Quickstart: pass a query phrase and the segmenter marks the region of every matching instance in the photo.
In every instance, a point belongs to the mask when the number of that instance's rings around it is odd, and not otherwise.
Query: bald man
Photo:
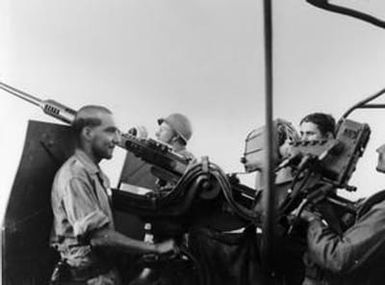
[[[108,179],[99,166],[99,161],[112,158],[113,150],[119,139],[119,135],[111,111],[101,106],[85,106],[79,110],[73,123],[72,127],[77,140],[76,152],[63,165],[56,174],[53,185],[51,198],[54,217],[50,243],[59,252],[61,259],[52,277],[54,284],[62,284],[113,285],[120,284],[120,279],[116,270],[113,265],[112,254],[113,249],[123,252],[156,253],[160,254],[174,250],[174,242],[169,240],[158,244],[151,244],[129,238],[115,231],[109,199],[110,188]]]

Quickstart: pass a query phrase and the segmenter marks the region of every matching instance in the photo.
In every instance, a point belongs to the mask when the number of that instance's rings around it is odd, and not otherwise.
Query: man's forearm
[[[313,260],[322,267],[336,273],[346,273],[354,271],[368,263],[373,262],[374,258],[383,258],[385,254],[382,249],[385,244],[384,236],[385,234],[385,220],[384,209],[381,204],[380,207],[373,207],[369,213],[362,219],[347,230],[341,236],[335,233],[327,226],[323,225],[321,221],[315,220],[310,223],[308,233],[308,252]]]
[[[109,247],[122,250],[126,252],[135,253],[157,253],[158,251],[156,245],[133,239],[113,230],[107,229],[101,229],[96,231],[92,234],[90,242],[92,246]]]
[[[348,263],[344,256],[345,252],[340,249],[343,245],[340,240],[339,236],[331,231],[327,226],[323,225],[321,221],[317,219],[315,219],[309,222],[308,237],[308,252],[312,258],[317,264],[323,268],[331,271],[336,273],[340,273],[345,270]]]

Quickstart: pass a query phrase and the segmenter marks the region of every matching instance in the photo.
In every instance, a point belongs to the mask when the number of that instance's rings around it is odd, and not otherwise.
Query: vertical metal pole
[[[273,110],[273,60],[272,56],[273,52],[273,44],[272,39],[273,35],[272,20],[272,0],[264,0],[264,6],[263,10],[264,14],[264,30],[265,52],[265,115],[266,137],[265,141],[266,157],[266,163],[264,187],[264,206],[265,212],[262,233],[262,245],[263,243],[262,253],[263,261],[266,265],[266,269],[271,272],[274,256],[274,247],[275,195],[273,186],[275,178],[273,162],[274,141]]]

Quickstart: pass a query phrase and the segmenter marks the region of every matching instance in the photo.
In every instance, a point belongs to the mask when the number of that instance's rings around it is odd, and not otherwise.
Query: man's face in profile
[[[118,130],[113,119],[112,115],[103,113],[99,115],[101,122],[101,124],[92,129],[93,134],[92,145],[92,149],[96,157],[100,159],[111,159],[115,145],[118,143]]]
[[[170,125],[165,122],[162,122],[158,129],[158,130],[155,135],[160,142],[168,144],[172,144],[175,134],[174,130],[172,129]]]

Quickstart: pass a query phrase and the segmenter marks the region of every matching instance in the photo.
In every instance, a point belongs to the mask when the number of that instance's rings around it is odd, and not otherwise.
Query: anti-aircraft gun
[[[117,191],[114,200],[118,208],[129,208],[138,213],[143,210],[146,214],[152,213],[158,215],[178,215],[187,210],[195,196],[197,189],[199,189],[200,196],[205,199],[211,199],[218,195],[221,189],[226,189],[224,195],[232,207],[242,216],[248,219],[254,219],[254,214],[242,205],[235,202],[227,176],[218,166],[209,161],[207,157],[202,158],[202,162],[189,167],[189,161],[174,151],[167,145],[149,138],[142,138],[135,135],[135,128],[126,133],[122,133],[118,145],[119,146],[131,152],[144,161],[152,165],[151,171],[153,175],[160,179],[173,183],[175,186],[173,190],[166,193],[158,192],[151,192],[146,195]],[[42,100],[25,92],[8,85],[4,83],[0,82],[0,89],[12,94],[28,102],[40,107],[45,113],[65,123],[69,124],[75,119],[76,111],[53,100]],[[244,197],[253,196],[253,189],[241,185],[237,188]],[[217,181],[222,186],[218,187]]]
[[[261,213],[255,212],[255,190],[239,183],[239,180],[226,174],[215,164],[210,162],[206,156],[198,163],[189,166],[189,161],[173,151],[169,146],[149,138],[140,138],[129,132],[121,135],[119,146],[129,151],[152,166],[151,170],[152,174],[160,179],[173,183],[175,187],[168,192],[152,191],[142,194],[124,191],[114,191],[114,205],[121,209],[131,209],[135,214],[175,216],[187,211],[197,196],[203,199],[212,199],[221,194],[230,206],[239,216],[256,224],[261,223]],[[349,190],[354,190],[347,184],[358,160],[362,154],[369,138],[370,130],[367,125],[344,119],[339,122],[339,129],[336,140],[313,142],[301,142],[292,145],[290,155],[279,167],[293,166],[297,173],[293,182],[292,192],[284,207],[284,213],[291,211],[304,194],[304,188],[316,195],[310,189],[321,184]],[[0,88],[37,106],[41,107],[45,113],[66,123],[71,123],[75,117],[76,111],[52,100],[41,100],[27,93],[0,82]],[[252,173],[254,161],[260,159],[263,152],[262,144],[264,136],[252,131],[246,142],[246,148],[243,162],[247,171]],[[383,93],[379,93],[361,102],[361,106]],[[335,200],[327,190],[329,200]],[[345,200],[336,198],[339,202],[347,204]],[[314,196],[311,201],[315,201]]]
[[[60,166],[72,153],[74,146],[74,141],[68,126],[49,124],[31,121],[27,135],[28,143],[25,147],[19,170],[17,174],[6,213],[3,230],[4,260],[4,273],[6,280],[15,280],[16,284],[22,283],[24,279],[35,278],[37,284],[44,284],[54,262],[44,263],[40,260],[54,259],[48,248],[48,242],[51,214],[50,208],[49,195],[53,177],[56,171]],[[133,153],[144,161],[151,165],[153,175],[176,186],[168,191],[152,191],[142,194],[113,189],[113,204],[114,208],[141,216],[156,216],[177,217],[188,212],[196,200],[212,200],[220,196],[245,218],[254,220],[253,211],[235,202],[237,194],[233,195],[232,187],[225,173],[216,165],[210,162],[207,158],[203,158],[201,162],[190,165],[189,161],[172,151],[168,146],[154,140],[137,136],[132,131],[121,135],[119,146]],[[8,85],[0,82],[1,89],[39,107],[47,114],[67,124],[71,123],[75,119],[76,111],[52,100],[43,100]],[[28,207],[23,206],[18,202],[21,198],[26,203],[28,198],[30,203]],[[253,196],[253,190],[245,186],[242,191],[250,191],[249,195]],[[198,274],[199,284],[204,284],[203,277]],[[26,232],[31,238],[29,243],[25,241]],[[42,225],[40,230],[35,230],[38,223]],[[193,259],[185,250],[184,255]]]
[[[204,196],[210,196],[215,194],[208,194],[208,188],[212,192],[219,192],[209,185],[209,167],[219,168],[208,161],[208,159],[203,159],[202,163],[196,165],[189,170],[189,174],[184,176],[188,168],[189,161],[173,151],[170,147],[162,143],[149,138],[144,138],[138,137],[134,134],[135,129],[122,135],[118,145],[119,146],[133,153],[149,164],[153,165],[152,172],[158,178],[175,184],[177,189],[185,188],[185,184],[195,180],[199,176],[197,183],[207,190]],[[184,210],[187,206],[174,201],[178,197],[184,194],[179,191],[171,191],[166,195],[162,194],[158,196],[154,195],[141,196],[132,194],[130,198],[135,200],[132,206],[137,204],[138,212],[141,206],[144,211],[154,211],[158,214],[162,213],[166,215],[176,214]],[[42,100],[25,92],[8,85],[4,83],[0,82],[0,89],[1,89],[41,108],[47,114],[69,125],[75,119],[76,111],[53,100]],[[178,204],[177,208],[164,213],[164,208],[170,208],[170,204]],[[185,199],[187,204],[191,202],[189,198]],[[198,176],[197,172],[201,173]]]
[[[151,171],[153,175],[174,185],[169,191],[148,191],[144,193],[138,193],[114,189],[113,194],[113,204],[115,208],[142,216],[157,216],[176,217],[188,213],[190,209],[202,202],[209,201],[222,200],[235,213],[243,219],[257,225],[261,225],[262,213],[256,210],[257,197],[255,189],[242,185],[234,175],[230,176],[223,172],[220,167],[209,161],[207,157],[203,158],[199,163],[192,164],[187,160],[171,150],[168,146],[151,139],[138,137],[131,133],[121,135],[119,146],[131,152],[144,161],[151,165]],[[344,119],[340,121],[340,126],[335,140],[292,144],[290,155],[279,167],[293,166],[295,177],[292,183],[291,192],[286,201],[279,210],[284,217],[288,216],[293,209],[310,204],[317,204],[321,201],[326,201],[331,204],[341,206],[342,209],[354,212],[354,204],[336,195],[334,188],[343,188],[352,190],[348,183],[357,162],[364,150],[369,137],[370,131],[367,125]],[[77,112],[52,100],[44,101],[0,82],[0,88],[33,104],[39,106],[48,114],[66,123],[71,123]],[[49,137],[41,143],[51,156],[57,158],[51,140]],[[250,156],[243,159],[254,161],[254,156],[262,153],[263,149],[250,147]],[[16,231],[15,227],[10,233],[13,238]],[[63,163],[66,154],[57,161]],[[250,145],[255,144],[255,140],[251,139]],[[21,248],[19,243],[16,248]],[[60,167],[59,163],[54,167]],[[333,218],[329,220],[334,222]]]
[[[116,207],[136,210],[138,214],[150,214],[168,216],[175,216],[180,215],[187,211],[196,197],[205,200],[214,199],[222,193],[224,197],[234,211],[242,217],[251,220],[259,218],[253,212],[242,203],[237,202],[237,198],[250,199],[254,194],[254,190],[244,185],[240,185],[234,190],[228,175],[221,170],[219,166],[209,161],[208,157],[203,157],[200,162],[192,164],[186,159],[174,152],[166,145],[151,139],[137,139],[133,140],[129,135],[122,135],[121,144],[127,149],[143,160],[152,165],[152,172],[155,176],[168,182],[174,183],[174,187],[168,191],[155,191],[149,192],[145,195],[141,195],[124,191],[115,192],[119,199],[115,199],[116,203]]]

